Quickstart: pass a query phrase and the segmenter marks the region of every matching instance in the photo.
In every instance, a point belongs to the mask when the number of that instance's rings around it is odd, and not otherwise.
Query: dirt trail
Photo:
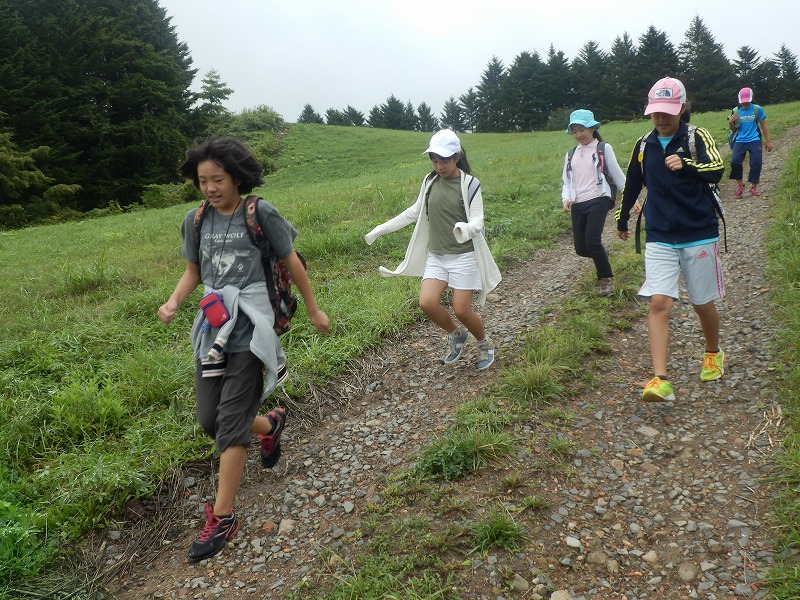
[[[613,348],[594,390],[565,404],[577,417],[565,432],[578,451],[567,472],[540,477],[530,456],[516,456],[499,475],[516,471],[526,483],[526,494],[546,495],[551,507],[539,515],[532,542],[520,554],[490,553],[455,574],[462,598],[549,598],[552,589],[565,590],[573,598],[706,598],[763,597],[758,572],[770,563],[769,491],[760,481],[781,436],[769,356],[774,333],[769,314],[764,239],[771,193],[776,187],[786,152],[800,138],[800,127],[777,138],[773,153],[766,154],[760,198],[734,199],[731,181],[721,182],[728,226],[729,252],[722,255],[728,295],[719,305],[722,321],[722,343],[729,359],[722,381],[701,385],[697,377],[703,349],[697,319],[687,301],[675,304],[670,366],[678,400],[660,405],[643,405],[637,383],[650,377],[645,313],[630,330],[609,336]],[[151,517],[93,541],[92,551],[117,575],[108,588],[116,599],[171,598],[282,598],[313,571],[323,568],[320,550],[331,549],[347,562],[358,546],[347,541],[359,527],[368,501],[379,501],[386,474],[410,462],[452,421],[452,409],[494,383],[520,335],[545,319],[543,309],[557,306],[591,262],[576,256],[566,236],[554,248],[539,252],[510,272],[482,311],[488,329],[498,343],[498,366],[479,374],[473,367],[474,340],[469,347],[469,359],[450,369],[439,365],[445,339],[427,323],[411,326],[401,339],[387,342],[309,402],[318,410],[314,419],[290,421],[284,437],[284,456],[275,472],[261,469],[255,447],[251,452],[236,509],[245,521],[232,546],[210,561],[190,566],[185,552],[201,527],[199,505],[211,493],[208,470],[198,468],[165,487],[167,503],[145,502],[133,508]],[[536,441],[552,434],[544,422],[522,424],[534,453],[543,451]],[[485,498],[496,482],[496,472],[469,479],[475,498]],[[606,232],[612,255],[619,244],[609,217]],[[153,528],[152,512],[169,517]]]

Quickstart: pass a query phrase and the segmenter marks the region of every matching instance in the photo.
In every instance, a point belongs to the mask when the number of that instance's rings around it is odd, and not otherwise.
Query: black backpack
[[[292,292],[292,278],[283,261],[275,256],[258,220],[257,204],[260,197],[253,195],[248,195],[244,201],[244,213],[248,233],[253,244],[261,250],[266,283],[269,299],[274,311],[274,330],[278,336],[287,332],[291,327],[291,320],[297,309],[297,298]],[[198,208],[194,218],[194,241],[199,253],[201,226],[209,203],[205,200]],[[304,257],[297,252],[298,257],[305,268],[306,264]]]

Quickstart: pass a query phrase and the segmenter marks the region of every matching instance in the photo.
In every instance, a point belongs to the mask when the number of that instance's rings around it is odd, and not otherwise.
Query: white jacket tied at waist
[[[274,314],[263,280],[249,285],[242,289],[227,285],[220,290],[215,290],[209,286],[205,286],[205,294],[215,291],[222,295],[224,303],[230,314],[230,319],[220,329],[205,327],[207,320],[202,310],[198,311],[191,330],[191,336],[195,361],[205,359],[215,342],[222,342],[223,348],[240,315],[244,314],[252,323],[254,327],[249,350],[264,363],[264,387],[261,398],[262,403],[277,387],[278,365],[286,363],[286,356],[278,337],[273,328]]]
[[[482,196],[478,179],[461,171],[461,189],[467,221],[456,223],[453,230],[454,237],[460,244],[472,240],[481,280],[482,287],[478,296],[479,303],[484,304],[487,296],[500,282],[502,278],[499,270],[493,259],[483,233],[484,225]],[[429,239],[429,221],[424,210],[425,200],[428,190],[439,175],[428,175],[423,182],[416,202],[400,214],[375,228],[365,236],[367,243],[372,244],[379,236],[396,231],[409,224],[417,221],[403,261],[393,271],[381,266],[378,271],[384,276],[422,276],[426,265]]]

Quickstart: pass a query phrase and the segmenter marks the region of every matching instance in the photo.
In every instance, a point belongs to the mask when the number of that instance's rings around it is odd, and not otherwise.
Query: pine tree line
[[[392,94],[385,103],[373,107],[367,116],[350,106],[344,112],[329,108],[324,119],[307,103],[297,122],[423,131],[447,127],[460,132],[516,132],[559,129],[563,127],[570,111],[578,107],[592,109],[602,121],[628,120],[640,117],[646,104],[647,94],[654,81],[666,75],[682,79],[694,112],[728,109],[735,104],[737,90],[745,86],[754,88],[760,104],[800,100],[800,72],[796,57],[784,43],[772,58],[762,58],[750,46],[739,47],[736,60],[731,62],[701,19],[695,15],[681,44],[676,47],[664,32],[652,26],[635,43],[627,33],[615,39],[609,52],[602,51],[596,42],[587,42],[572,61],[551,46],[545,59],[535,52],[521,52],[507,68],[496,56],[489,61],[479,83],[457,98],[450,96],[438,117],[433,115],[430,106],[423,101],[416,109],[410,101],[404,103]]]

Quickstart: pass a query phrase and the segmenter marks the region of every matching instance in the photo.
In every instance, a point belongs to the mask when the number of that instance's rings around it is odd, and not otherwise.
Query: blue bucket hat
[[[573,124],[577,124],[587,128],[596,127],[600,127],[600,122],[595,120],[592,111],[585,109],[578,109],[571,113],[568,125],[566,132],[571,134],[571,127]]]

